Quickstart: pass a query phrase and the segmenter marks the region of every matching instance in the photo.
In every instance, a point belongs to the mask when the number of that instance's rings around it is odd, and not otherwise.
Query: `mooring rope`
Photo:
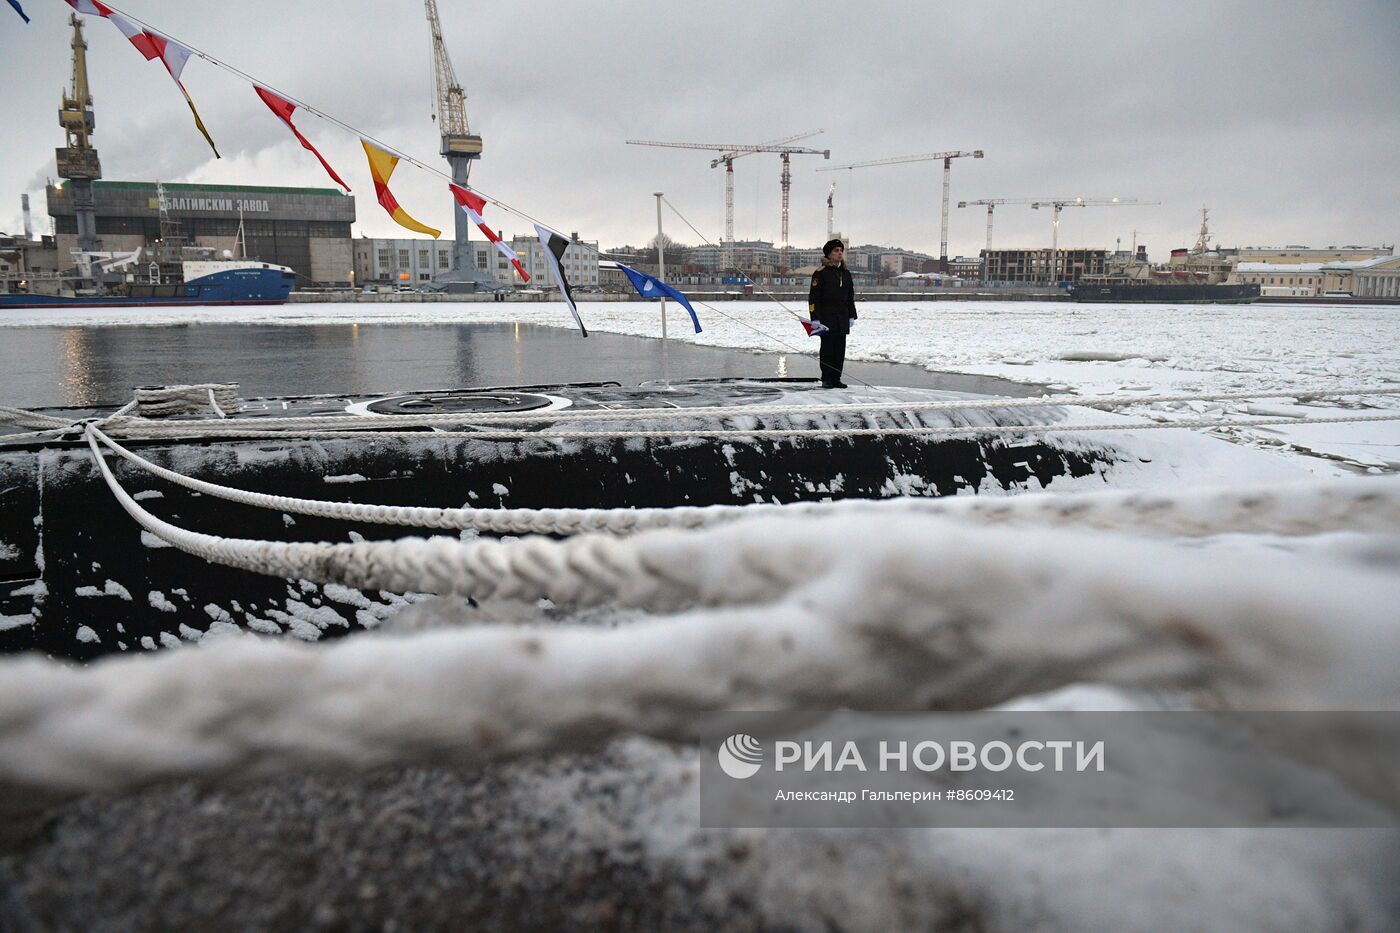
[[[81,668],[32,656],[0,660],[0,786],[11,805],[72,793],[125,791],[168,778],[244,779],[309,768],[344,770],[432,763],[472,767],[517,756],[592,748],[626,733],[690,740],[698,714],[725,709],[978,709],[1069,684],[1091,682],[1134,688],[1209,689],[1224,702],[1239,709],[1397,709],[1400,687],[1389,659],[1400,656],[1400,578],[1392,568],[1260,549],[1244,554],[1115,536],[985,529],[930,516],[843,516],[825,521],[764,520],[687,533],[660,531],[630,539],[579,539],[476,548],[483,577],[460,577],[461,588],[520,598],[542,595],[573,605],[599,602],[658,610],[696,606],[685,614],[613,628],[480,626],[347,639],[316,647],[250,636],[152,655],[116,657]],[[471,567],[446,559],[436,572],[445,579]]]
[[[86,437],[101,474],[119,503],[142,527],[179,549],[213,562],[274,576],[400,592],[447,593],[481,598],[550,599],[564,603],[595,605],[615,601],[641,609],[692,603],[720,604],[727,598],[722,591],[745,592],[768,578],[745,581],[742,573],[730,581],[720,581],[720,593],[696,593],[684,568],[664,571],[614,537],[596,534],[580,535],[561,541],[532,537],[517,541],[466,541],[444,537],[345,543],[296,543],[222,537],[190,531],[161,520],[141,507],[116,480],[98,446],[98,432],[90,427]],[[1381,519],[1380,529],[1400,527],[1393,522],[1400,500],[1400,482],[1371,482],[1348,493],[1354,503],[1341,511],[1348,514],[1371,511]],[[1249,499],[1261,513],[1283,501],[1284,493],[1264,494],[1254,490]],[[1139,514],[1161,510],[1161,498],[1132,510]],[[807,572],[800,560],[789,572],[801,575]]]
[[[1135,397],[1092,397],[1060,396],[1037,399],[986,399],[918,401],[868,401],[820,404],[785,403],[780,405],[638,408],[610,410],[542,410],[514,412],[452,413],[397,415],[355,415],[354,423],[366,427],[434,427],[442,425],[585,421],[668,420],[709,417],[716,418],[773,415],[803,415],[1051,408],[1064,407],[1110,408],[1201,401],[1230,401],[1278,398],[1312,398],[1354,396],[1400,395],[1400,386],[1365,386],[1327,389],[1323,388],[1246,392],[1175,394]],[[207,428],[212,431],[236,431],[246,426],[266,431],[269,418],[233,418],[221,422],[168,420],[143,424],[136,419],[119,419],[108,422],[109,430],[131,434],[142,431],[152,434],[192,427]],[[276,419],[276,424],[294,430],[343,427],[349,418],[340,415]]]
[[[620,439],[669,439],[674,440],[732,438],[736,439],[771,438],[889,436],[959,436],[1007,434],[1011,435],[1187,429],[1245,428],[1284,425],[1302,426],[1309,425],[1400,421],[1400,410],[1390,414],[1305,419],[1293,418],[1253,419],[1198,419],[1177,421],[1070,424],[1057,423],[1041,424],[924,426],[918,428],[825,426],[809,428],[741,428],[628,430],[612,429],[577,431],[548,428],[525,430],[436,431],[429,437],[498,441]],[[231,430],[206,432],[224,439],[268,439],[272,438],[345,439],[400,438],[405,436],[401,431],[351,430]],[[180,435],[126,432],[131,439],[174,438]],[[188,435],[192,438],[207,436],[203,433]]]
[[[584,533],[630,534],[657,528],[696,528],[764,515],[790,516],[905,511],[974,519],[983,523],[1062,525],[1181,535],[1200,535],[1233,532],[1312,534],[1339,530],[1400,531],[1400,479],[1358,479],[1255,488],[1207,488],[1172,494],[1126,491],[993,497],[908,498],[731,506],[595,509],[508,509],[419,507],[328,501],[258,493],[196,479],[162,467],[116,443],[93,424],[88,430],[98,441],[141,469],[195,492],[250,506],[337,520],[505,534],[570,535]]]
[[[1076,407],[1110,408],[1205,401],[1400,395],[1400,387],[1376,386],[1182,394],[1133,397],[1088,397],[1062,396],[1045,398],[915,401],[878,401],[808,405],[798,404],[641,409],[346,416],[341,415],[275,419],[231,417],[225,409],[238,409],[237,384],[222,385],[224,402],[217,401],[214,386],[174,386],[171,395],[155,403],[176,406],[209,404],[220,420],[151,419],[128,416],[132,403],[98,421],[108,432],[132,439],[149,438],[177,439],[194,437],[257,438],[284,436],[369,437],[380,427],[394,432],[408,428],[514,423],[612,421],[843,414],[907,413]],[[1392,414],[1381,415],[1239,420],[1201,419],[1098,425],[1023,425],[943,426],[923,428],[848,428],[736,429],[570,432],[554,427],[515,431],[437,432],[444,435],[506,440],[545,436],[557,438],[622,437],[726,437],[828,435],[1031,433],[1042,431],[1140,430],[1164,427],[1197,428],[1245,428],[1253,426],[1348,423],[1395,420]],[[8,438],[37,439],[46,431],[65,433],[85,424],[18,409],[0,408],[0,414],[12,413],[12,423],[45,429]]]

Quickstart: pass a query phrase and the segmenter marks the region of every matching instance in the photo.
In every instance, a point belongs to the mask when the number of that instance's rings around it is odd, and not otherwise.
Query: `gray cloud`
[[[950,148],[984,148],[987,159],[954,163],[953,199],[1063,195],[1135,197],[1162,205],[1066,212],[1061,244],[1107,245],[1137,229],[1156,257],[1191,240],[1203,203],[1226,244],[1395,242],[1400,181],[1393,169],[1400,136],[1400,15],[1393,0],[1355,0],[1322,4],[1186,1],[1167,4],[970,2],[948,4],[735,2],[465,4],[439,2],[457,72],[469,89],[472,122],[487,144],[473,180],[484,190],[554,225],[611,244],[643,242],[654,232],[653,190],[661,190],[712,239],[721,234],[723,178],[703,152],[627,147],[625,137],[747,143],[824,126],[816,144],[833,150],[832,164]],[[128,12],[414,154],[434,157],[427,28],[418,3],[249,1],[235,5],[126,0]],[[100,150],[108,178],[330,186],[329,180],[240,80],[192,61],[186,81],[226,159],[214,164],[163,70],[142,60],[109,25],[87,18]],[[55,115],[59,88],[68,81],[66,6],[56,0],[30,0],[31,27],[0,18],[0,66],[8,140],[0,149],[0,229],[18,229],[18,192],[29,189],[43,223],[42,186],[61,138]],[[793,241],[814,244],[824,238],[826,186],[837,180],[837,226],[856,239],[937,251],[941,171],[937,162],[818,174],[819,158],[797,157],[793,163]],[[741,236],[778,237],[778,159],[756,155],[737,163],[736,232]],[[298,123],[355,187],[363,232],[389,236],[398,231],[374,203],[356,138],[307,114]],[[451,209],[439,179],[405,166],[394,188],[410,212],[440,227],[450,225]],[[1007,205],[995,217],[1000,245],[1048,244],[1049,217]],[[953,211],[950,251],[972,254],[983,245],[983,211]],[[487,216],[511,233],[528,226],[498,210]],[[696,239],[672,217],[667,230],[684,241]]]

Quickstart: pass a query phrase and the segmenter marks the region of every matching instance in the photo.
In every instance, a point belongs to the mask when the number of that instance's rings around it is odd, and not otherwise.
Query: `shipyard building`
[[[387,285],[420,288],[430,285],[453,271],[454,240],[447,239],[362,237],[354,241],[355,284],[360,285]],[[600,285],[599,247],[596,241],[581,241],[574,233],[561,265],[573,288],[590,288]],[[466,243],[476,269],[497,286],[514,286],[524,284],[508,260],[489,242],[479,240]],[[534,236],[515,236],[505,241],[518,255],[534,286],[553,286],[553,280],[542,244]]]
[[[247,257],[293,268],[299,285],[349,285],[354,264],[350,226],[356,218],[354,197],[335,189],[216,185],[161,184],[166,202],[166,233],[183,238],[190,244],[241,253],[244,247],[238,240],[241,219]],[[96,181],[92,183],[98,249],[120,253],[153,244],[162,239],[162,219],[156,182]],[[68,257],[78,246],[78,228],[72,192],[67,184],[47,187],[47,204],[59,257]]]

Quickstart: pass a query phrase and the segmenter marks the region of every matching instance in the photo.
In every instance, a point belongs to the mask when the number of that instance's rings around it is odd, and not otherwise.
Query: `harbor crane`
[[[984,150],[952,151],[920,154],[873,160],[826,168],[821,168],[817,171],[835,171],[896,164],[936,160],[942,160],[944,165],[941,210],[940,256],[940,271],[946,273],[948,269],[948,257],[947,252],[951,167],[952,159],[966,157],[980,159],[984,157]]]
[[[781,245],[785,250],[789,244],[790,156],[796,154],[820,155],[826,159],[830,159],[830,151],[790,145],[793,141],[819,134],[821,129],[772,143],[753,145],[670,142],[642,140],[625,140],[630,145],[707,150],[721,153],[711,164],[712,168],[724,164],[726,168],[726,191],[725,240],[730,243],[734,242],[733,223],[733,160],[742,156],[755,153],[777,153],[781,156],[783,168],[781,179],[782,197],[781,224]]]
[[[1101,198],[1045,199],[1033,201],[1030,205],[1032,209],[1053,208],[1052,222],[1053,228],[1050,279],[1051,283],[1059,281],[1058,233],[1061,210],[1066,207],[1150,206],[1161,202],[1148,202],[1114,197],[1106,199]]]
[[[84,38],[82,22],[76,14],[71,14],[69,22],[73,29],[72,44],[72,89],[63,95],[58,119],[66,134],[66,145],[56,151],[56,162],[59,176],[70,182],[76,223],[78,249],[84,253],[95,251],[98,246],[96,231],[93,182],[102,177],[99,157],[91,139],[95,126],[92,95],[90,90],[86,60],[87,45]]]
[[[466,93],[456,75],[446,49],[435,0],[425,0],[426,15],[430,26],[435,88],[433,120],[438,123],[441,135],[441,154],[448,161],[454,183],[466,187],[473,163],[483,152],[483,139],[470,131],[466,108]],[[462,211],[454,209],[453,270],[442,278],[452,281],[480,284],[489,277],[476,269],[473,253],[468,244],[469,219]]]

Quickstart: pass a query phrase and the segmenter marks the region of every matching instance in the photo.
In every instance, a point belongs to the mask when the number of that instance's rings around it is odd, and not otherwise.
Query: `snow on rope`
[[[589,538],[477,548],[475,562],[451,557],[430,542],[414,554],[462,589],[505,596],[688,611],[616,627],[454,627],[407,635],[369,635],[313,646],[245,635],[153,655],[125,655],[81,667],[29,656],[0,661],[0,797],[15,804],[47,794],[123,791],[168,778],[242,779],[308,768],[355,769],[414,764],[478,765],[517,756],[589,748],[628,732],[684,741],[699,712],[728,709],[977,709],[1069,684],[1088,682],[1136,688],[1204,688],[1237,709],[1400,709],[1400,686],[1392,662],[1400,653],[1400,581],[1394,554],[1324,560],[1267,546],[1208,548],[1101,533],[975,527],[936,515],[849,515],[797,519],[770,517],[693,532],[655,531],[626,540]],[[366,576],[395,575],[371,559],[362,565]]]
[[[1104,408],[1212,400],[1221,401],[1273,398],[1309,398],[1400,394],[1400,386],[1364,386],[1339,388],[1126,397],[1092,397],[1062,396],[1037,399],[998,399],[915,401],[871,401],[810,405],[791,402],[779,405],[713,406],[572,411],[567,409],[539,411],[356,416],[352,422],[362,429],[448,426],[466,424],[563,423],[581,421],[673,420],[706,417],[718,418],[775,415],[861,414],[869,413],[1077,407]],[[178,432],[191,430],[201,434],[248,436],[249,431],[261,434],[269,430],[268,419],[231,417],[217,423],[204,420],[169,420],[153,423],[139,418],[110,418],[106,424],[109,431],[131,437],[175,436]],[[348,419],[342,415],[275,419],[277,427],[289,431],[345,429]]]
[[[604,429],[589,431],[575,431],[551,428],[509,430],[437,431],[433,437],[485,440],[518,441],[546,438],[553,440],[622,439],[667,439],[671,440],[727,438],[743,439],[841,436],[959,436],[1009,434],[1013,435],[1154,430],[1242,428],[1281,425],[1297,426],[1331,424],[1400,421],[1400,410],[1390,414],[1307,418],[1205,419],[1153,422],[1129,422],[1086,424],[1003,424],[928,426],[914,428],[827,426],[809,428],[675,429],[637,430]],[[403,436],[400,431],[346,430],[290,430],[217,429],[190,435],[250,439],[298,437],[316,439],[364,439],[386,436]],[[125,431],[131,438],[150,438],[164,435],[142,431]]]
[[[226,417],[226,410],[237,410],[241,404],[238,393],[240,387],[238,383],[222,384],[204,384],[182,385],[151,387],[139,387],[134,390],[135,411],[142,417],[160,417],[179,414],[192,414],[208,408],[220,417]]]
[[[795,504],[622,509],[502,509],[414,507],[304,499],[242,490],[192,478],[153,463],[113,441],[94,425],[89,430],[100,442],[130,462],[156,476],[200,493],[250,506],[337,520],[506,534],[566,535],[593,532],[624,534],[661,527],[693,528],[768,514],[792,515],[903,511],[971,518],[984,523],[1030,523],[1042,525],[1069,525],[1150,533],[1203,535],[1227,532],[1266,532],[1280,534],[1313,534],[1337,530],[1400,531],[1400,479],[1360,479],[1290,484],[1266,488],[1220,488],[1171,493],[1127,491],[994,497],[908,498]]]
[[[693,590],[693,575],[652,562],[646,549],[606,535],[582,535],[559,543],[546,538],[526,538],[521,541],[461,541],[457,538],[405,538],[394,541],[363,541],[350,544],[297,544],[241,538],[225,538],[179,528],[148,513],[116,481],[90,429],[87,442],[106,482],[120,504],[142,527],[185,552],[213,562],[271,576],[342,584],[368,590],[469,595],[478,598],[502,597],[528,601],[540,598],[580,605],[599,605],[614,601],[634,608],[659,609],[718,600],[774,580],[773,570],[735,569],[734,579],[722,581],[719,593]],[[1374,492],[1385,500],[1400,495],[1400,485],[1375,483]],[[787,575],[809,573],[803,560],[794,557]]]

